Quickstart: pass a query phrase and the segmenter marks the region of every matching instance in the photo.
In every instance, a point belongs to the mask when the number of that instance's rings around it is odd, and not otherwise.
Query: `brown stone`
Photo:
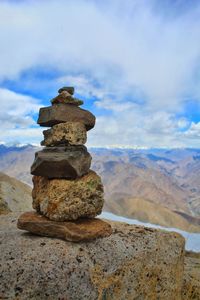
[[[182,300],[191,300],[189,299],[198,300],[200,299],[200,253],[194,252],[188,251],[190,252],[186,252],[184,262],[184,277],[182,291]]]
[[[37,123],[41,126],[48,127],[52,127],[52,126],[60,123],[69,122],[79,122],[84,124],[86,128],[86,130],[89,130],[93,128],[95,124],[95,117],[93,114],[86,110],[80,108],[74,105],[66,104],[55,104],[55,105],[48,107],[41,108],[39,112],[39,117]]]
[[[58,96],[57,96],[51,100],[52,105],[58,104],[61,103],[69,104],[77,106],[79,106],[83,104],[83,101],[75,98],[66,91],[61,92]]]
[[[33,203],[33,208],[50,219],[56,221],[74,220],[85,217],[92,218],[96,216],[101,213],[103,206],[104,201],[103,194],[103,186],[100,177],[93,171],[89,171],[89,173],[75,180],[59,179],[49,179],[44,177],[38,176],[33,176],[33,189],[32,193]]]
[[[102,237],[107,237],[111,235],[112,231],[111,225],[99,219],[81,219],[76,221],[58,222],[52,221],[36,212],[26,212],[21,215],[18,220],[17,227],[20,229],[25,230],[38,235],[51,237],[60,238],[65,240],[74,242],[87,241]]]
[[[55,125],[50,129],[46,130],[43,131],[44,137],[44,141],[41,142],[41,145],[50,146],[56,146],[62,144],[69,145],[67,144],[74,145],[82,145],[86,143],[87,137],[87,133],[85,127],[82,123],[78,122],[65,122],[67,123],[62,123]]]
[[[87,150],[86,146],[72,146],[70,145],[65,147],[47,147],[40,151],[36,152],[35,159],[31,168],[31,174],[33,175],[42,176],[50,178],[63,178],[74,179],[83,175],[88,172],[91,164],[91,156]]]
[[[63,87],[59,89],[58,92],[59,94],[63,92],[64,91],[65,91],[72,95],[74,94],[74,87]]]

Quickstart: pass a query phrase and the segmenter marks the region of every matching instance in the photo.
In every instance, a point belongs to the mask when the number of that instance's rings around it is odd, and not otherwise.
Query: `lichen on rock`
[[[33,185],[34,185],[32,194],[33,200],[33,208],[40,212],[47,217],[52,220],[58,221],[71,220],[75,220],[79,218],[84,217],[92,218],[96,216],[101,213],[104,201],[103,196],[103,186],[100,177],[93,171],[89,171],[89,173],[75,180],[59,179],[49,179],[44,177],[38,176],[33,176]]]
[[[83,123],[77,122],[64,122],[66,123],[61,123],[53,126],[51,129],[45,130],[43,132],[44,136],[44,140],[41,143],[41,145],[48,146],[56,146],[60,144],[81,145],[85,144],[87,139],[87,132],[85,127]]]

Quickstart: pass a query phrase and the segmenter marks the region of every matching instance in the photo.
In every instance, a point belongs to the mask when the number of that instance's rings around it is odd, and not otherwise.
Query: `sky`
[[[0,0],[0,119],[1,123],[0,142],[8,144],[19,143],[24,144],[28,143],[39,144],[43,138],[42,131],[46,128],[41,128],[36,124],[39,108],[50,105],[50,100],[57,95],[57,90],[63,86],[75,86],[75,97],[85,100],[82,108],[90,110],[96,117],[96,127],[88,132],[88,146],[99,147],[164,147],[168,148],[181,147],[200,147],[200,0],[122,0],[53,0],[33,1],[25,0],[11,1]]]

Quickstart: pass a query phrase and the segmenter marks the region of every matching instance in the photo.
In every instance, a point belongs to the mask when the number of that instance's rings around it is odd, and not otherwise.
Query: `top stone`
[[[63,87],[59,89],[58,92],[59,94],[63,92],[64,91],[68,92],[71,96],[72,95],[74,94],[74,87]]]

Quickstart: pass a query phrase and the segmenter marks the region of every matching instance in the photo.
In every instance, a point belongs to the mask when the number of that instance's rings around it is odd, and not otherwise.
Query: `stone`
[[[191,300],[189,299],[199,300],[200,298],[200,253],[197,253],[188,251],[185,256],[184,265],[184,276],[182,292],[182,300]]]
[[[52,105],[58,104],[61,103],[69,104],[79,106],[83,104],[83,101],[76,98],[74,98],[66,91],[64,91],[61,93],[56,97],[51,100]]]
[[[25,212],[19,217],[17,225],[19,229],[25,230],[38,235],[45,236],[60,238],[65,240],[74,242],[87,241],[108,236],[112,233],[112,229],[110,224],[100,219],[95,218],[91,219],[80,219],[76,221],[70,221],[60,222],[52,221],[45,217],[35,212]]]
[[[75,220],[79,218],[93,218],[101,213],[104,201],[103,194],[103,186],[100,178],[94,171],[90,171],[89,173],[75,180],[59,179],[49,179],[45,177],[37,176],[33,176],[33,189],[32,193],[33,203],[33,208],[40,213],[44,215],[50,219],[56,221]]]
[[[67,123],[62,123],[55,125],[50,129],[42,131],[44,135],[44,139],[41,143],[41,145],[48,146],[56,146],[61,144],[68,145],[68,144],[73,145],[82,145],[86,143],[87,139],[87,133],[85,127],[82,123],[78,122],[65,122]]]
[[[0,241],[1,245],[0,266],[0,299],[18,299],[22,300],[31,299],[43,300],[58,299],[89,300],[102,299],[125,300],[132,299],[155,300],[180,300],[184,273],[184,240],[182,236],[176,233],[118,222],[110,222],[113,232],[110,236],[97,239],[91,242],[84,242],[74,243],[55,238],[38,236],[23,232],[15,227],[19,214],[12,214],[0,217]]]
[[[52,126],[60,123],[69,122],[79,122],[84,124],[86,128],[86,130],[89,130],[93,128],[95,124],[95,117],[93,114],[86,110],[80,108],[74,105],[64,104],[55,104],[55,105],[48,107],[40,108],[38,121],[36,122],[41,126],[48,127],[52,127]]]
[[[87,150],[86,146],[76,146],[68,145],[70,146],[54,147],[47,147],[42,150],[35,153],[35,159],[31,167],[31,174],[34,175],[42,176],[50,178],[63,178],[74,179],[83,175],[88,172],[91,164],[91,156]]]
[[[58,92],[59,94],[63,92],[64,91],[65,91],[72,95],[74,94],[74,87],[63,87],[59,89]]]

